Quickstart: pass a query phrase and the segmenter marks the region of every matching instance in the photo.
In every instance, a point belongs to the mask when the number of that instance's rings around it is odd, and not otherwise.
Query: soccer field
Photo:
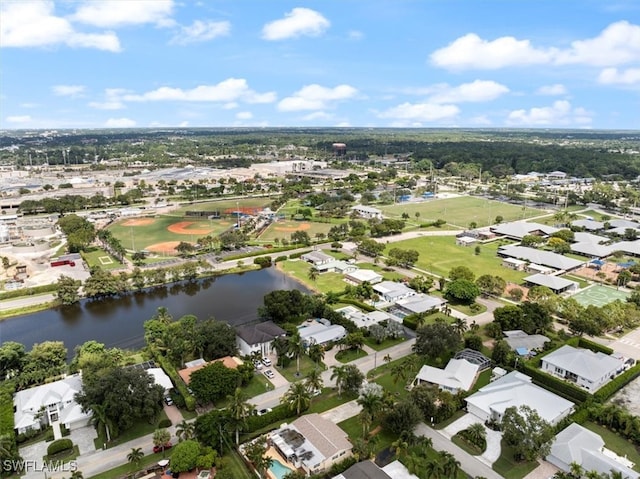
[[[478,227],[494,224],[497,216],[502,216],[504,222],[520,220],[542,215],[547,212],[539,209],[520,206],[487,199],[467,196],[462,196],[457,198],[437,199],[414,203],[402,203],[380,207],[384,214],[390,217],[400,218],[404,212],[409,215],[409,221],[415,221],[421,223],[425,223],[441,219],[452,225],[467,228],[471,222],[475,222]],[[416,211],[419,215],[416,220]]]

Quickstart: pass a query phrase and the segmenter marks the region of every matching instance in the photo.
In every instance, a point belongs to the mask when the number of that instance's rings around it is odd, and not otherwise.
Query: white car
[[[268,358],[262,358],[262,362],[264,365],[268,367],[272,365],[272,363],[270,359]]]
[[[270,370],[266,370],[265,369],[264,374],[267,378],[271,379],[275,378],[275,374]]]
[[[259,361],[254,361],[254,365],[255,369],[259,370],[262,369],[263,366],[261,362]]]
[[[259,410],[258,410],[256,414],[259,416],[265,415],[266,414],[273,411],[272,410],[271,408],[264,408]]]

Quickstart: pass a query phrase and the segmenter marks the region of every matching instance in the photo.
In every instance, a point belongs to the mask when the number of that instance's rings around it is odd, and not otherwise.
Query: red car
[[[159,446],[157,445],[153,447],[153,451],[154,453],[158,453],[163,451],[163,446]],[[164,450],[167,450],[171,448],[172,447],[172,443],[169,442],[164,445]]]

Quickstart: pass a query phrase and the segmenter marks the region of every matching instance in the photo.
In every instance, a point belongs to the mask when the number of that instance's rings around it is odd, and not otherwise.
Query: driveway
[[[95,451],[95,445],[94,441],[97,437],[97,432],[93,426],[86,426],[71,431],[69,438],[73,441],[73,443],[78,446],[80,454],[84,454]]]
[[[483,424],[486,434],[486,451],[481,455],[476,457],[481,461],[490,466],[500,457],[501,451],[501,440],[502,436],[500,432],[491,430],[489,429]],[[446,428],[440,432],[449,439],[459,432],[467,428],[473,424],[478,423],[482,424],[482,421],[474,415],[468,413],[446,427]]]
[[[178,408],[174,405],[169,406],[164,403],[164,410],[168,418],[174,426],[181,423],[184,419],[182,414]]]
[[[353,400],[348,402],[327,411],[326,411],[320,415],[324,418],[327,419],[336,424],[352,417],[357,416],[361,412],[362,408],[357,402],[357,400]]]

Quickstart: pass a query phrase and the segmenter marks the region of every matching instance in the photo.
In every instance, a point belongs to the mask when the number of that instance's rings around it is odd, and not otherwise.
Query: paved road
[[[469,454],[453,443],[439,432],[429,427],[426,424],[422,423],[416,427],[415,432],[416,435],[428,437],[432,440],[433,448],[440,451],[446,451],[454,455],[461,465],[461,468],[467,473],[474,477],[483,477],[487,479],[502,479],[501,475],[475,457]]]
[[[15,298],[15,299],[4,300],[0,302],[0,311],[8,311],[21,308],[29,307],[54,301],[56,298],[55,294],[49,293],[45,294]]]

